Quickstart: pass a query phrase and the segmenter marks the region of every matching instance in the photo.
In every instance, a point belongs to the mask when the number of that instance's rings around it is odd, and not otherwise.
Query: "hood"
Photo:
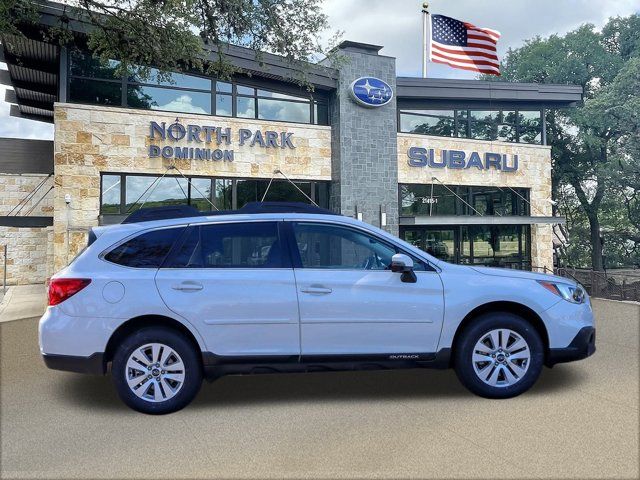
[[[532,272],[507,268],[497,268],[477,266],[469,266],[468,268],[475,271],[480,274],[500,277],[509,278],[515,278],[535,280],[541,280],[561,282],[571,284],[575,284],[575,282],[569,279],[555,275]]]

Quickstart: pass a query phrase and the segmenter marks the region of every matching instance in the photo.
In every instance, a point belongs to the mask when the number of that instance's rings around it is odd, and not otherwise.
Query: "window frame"
[[[300,104],[309,104],[309,122],[298,122],[287,120],[263,120],[267,121],[274,121],[299,125],[312,125],[331,126],[331,113],[328,99],[313,94],[293,93],[284,88],[280,90],[261,85],[257,82],[245,81],[234,79],[226,81],[204,75],[198,72],[171,72],[176,74],[202,78],[210,82],[210,89],[205,89],[155,83],[148,81],[140,81],[134,80],[125,75],[115,78],[101,78],[84,75],[72,74],[73,53],[69,53],[69,59],[66,63],[66,97],[70,103],[86,104],[88,103],[72,99],[71,83],[74,79],[97,82],[107,82],[120,84],[121,96],[119,104],[115,103],[107,106],[148,110],[140,107],[128,106],[128,91],[130,87],[151,87],[176,91],[200,93],[207,93],[210,97],[209,107],[211,113],[196,113],[157,109],[147,109],[158,112],[179,113],[194,115],[218,116],[216,105],[217,94],[231,97],[231,115],[218,115],[227,118],[234,118],[259,119],[258,99],[267,99]],[[254,117],[237,117],[237,98],[252,98],[254,103]],[[314,111],[319,104],[327,108],[327,123],[319,123]],[[259,89],[274,94],[280,94],[299,98],[299,100],[288,98],[282,99],[258,94]],[[231,84],[231,92],[224,90],[218,91],[217,83]],[[253,95],[238,93],[238,86],[253,89]],[[79,51],[81,55],[93,57],[86,49],[76,47],[73,51]],[[91,105],[105,105],[98,103],[91,103]]]
[[[236,220],[212,222],[198,222],[185,225],[185,231],[181,237],[177,240],[159,268],[169,270],[194,270],[207,271],[211,270],[215,271],[228,270],[272,270],[293,269],[293,264],[291,254],[281,220],[273,219],[264,219],[248,220]],[[189,238],[194,229],[211,226],[215,226],[239,224],[255,224],[257,223],[271,223],[275,224],[278,237],[278,241],[281,253],[281,266],[277,267],[269,267],[227,266],[199,267],[177,266],[170,264],[175,258]]]
[[[545,145],[545,134],[544,109],[526,108],[519,109],[516,106],[497,109],[485,108],[478,107],[474,108],[426,108],[422,109],[416,108],[398,108],[397,113],[398,132],[420,135],[436,136],[443,138],[464,138],[485,141],[499,141],[507,143],[521,143],[529,145]],[[441,117],[437,115],[437,111],[448,112],[453,111],[454,127],[452,136],[443,136],[435,134],[426,134],[413,132],[402,129],[402,115],[419,116],[427,118],[450,118],[445,116]],[[515,133],[515,141],[493,139],[482,139],[472,136],[472,127],[474,124],[495,125],[497,134],[503,125],[512,127]],[[521,122],[521,112],[534,112],[538,113],[540,142],[525,142],[521,141],[521,133],[523,129],[523,125]],[[472,118],[472,112],[480,112],[478,111],[491,112],[492,116],[492,121],[485,121],[477,120]],[[515,122],[510,122],[504,121],[505,116],[504,112],[515,112]],[[421,110],[430,113],[419,113]],[[503,118],[500,122],[498,117]]]
[[[325,225],[347,229],[373,238],[380,243],[394,250],[396,254],[401,253],[410,257],[415,263],[420,262],[423,266],[423,270],[415,270],[416,273],[429,272],[438,273],[437,268],[430,262],[388,240],[360,227],[326,220],[316,219],[285,219],[283,222],[287,238],[290,255],[294,269],[343,272],[391,272],[391,269],[379,270],[370,270],[347,268],[334,269],[328,268],[322,268],[304,267],[301,258],[295,235],[294,224],[299,223]]]
[[[100,175],[99,210],[99,215],[107,217],[122,215],[127,215],[135,210],[127,211],[126,197],[127,193],[126,182],[127,177],[138,176],[160,178],[162,174],[150,173],[137,173],[102,171]],[[201,175],[187,175],[188,183],[187,197],[188,196],[186,205],[193,206],[192,192],[199,195],[191,185],[191,181],[197,179],[209,179],[211,182],[211,189],[208,200],[219,207],[222,210],[233,210],[237,209],[237,185],[238,181],[248,180],[270,182],[269,178],[232,177],[228,177]],[[120,176],[120,201],[117,213],[107,213],[103,212],[103,176]],[[327,192],[326,199],[329,203],[330,193],[330,181],[323,180],[291,179],[295,183],[310,183],[310,197],[314,202],[318,202],[317,193],[322,184],[326,184]],[[225,187],[230,188],[230,196],[228,204],[223,204],[224,208],[216,204],[216,182],[219,180],[230,183]],[[165,175],[165,178],[183,178],[178,175]],[[286,182],[286,180],[274,179],[274,182]],[[201,200],[204,198],[199,196],[194,199]],[[326,209],[330,205],[325,205]],[[267,196],[267,202],[270,196]]]
[[[481,196],[486,196],[491,199],[495,198],[494,194],[494,190],[498,190],[500,195],[508,195],[511,201],[512,207],[512,212],[506,215],[484,214],[484,216],[495,217],[503,216],[518,217],[531,215],[530,194],[532,189],[525,187],[510,187],[467,185],[445,185],[450,189],[456,193],[454,204],[455,216],[477,216],[477,213],[462,201],[459,197],[475,208],[475,198]],[[403,199],[404,201],[403,189],[407,189],[410,193],[412,187],[416,187],[428,189],[432,183],[425,184],[413,183],[398,183],[398,212],[400,217],[410,218],[421,216],[441,216],[436,213],[429,215],[417,213],[418,214],[405,213],[403,210],[411,207],[403,207]],[[416,198],[427,198],[430,196],[423,197],[416,194]],[[435,199],[439,195],[434,195]],[[442,214],[447,216],[452,214]],[[438,185],[434,183],[434,187]]]

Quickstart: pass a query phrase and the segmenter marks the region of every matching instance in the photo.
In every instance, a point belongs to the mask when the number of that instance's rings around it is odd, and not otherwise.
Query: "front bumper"
[[[569,345],[562,348],[550,348],[546,359],[545,363],[549,368],[558,363],[570,362],[583,359],[592,355],[596,351],[595,342],[595,327],[586,326],[581,328]]]
[[[100,375],[104,375],[106,371],[103,353],[95,353],[87,357],[51,354],[42,354],[43,359],[46,366],[51,369],[80,373]]]

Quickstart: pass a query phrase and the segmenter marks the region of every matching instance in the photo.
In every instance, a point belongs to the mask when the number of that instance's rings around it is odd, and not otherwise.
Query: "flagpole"
[[[427,65],[429,52],[428,50],[430,33],[429,30],[429,14],[428,9],[429,5],[428,2],[424,2],[422,10],[423,16],[423,34],[422,57],[422,77],[425,78],[427,77]]]

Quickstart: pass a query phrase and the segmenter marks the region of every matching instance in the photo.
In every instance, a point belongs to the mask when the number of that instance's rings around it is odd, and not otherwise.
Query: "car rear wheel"
[[[191,402],[199,390],[202,382],[202,366],[195,349],[189,340],[176,331],[161,327],[150,327],[136,331],[125,339],[115,353],[112,366],[112,377],[119,395],[125,404],[138,411],[150,414],[164,414],[174,412],[183,408]]]
[[[454,364],[457,375],[463,384],[472,392],[487,398],[508,398],[516,396],[531,388],[541,372],[544,361],[544,346],[539,334],[531,324],[519,316],[505,312],[497,312],[483,315],[473,320],[462,333],[455,347]]]

